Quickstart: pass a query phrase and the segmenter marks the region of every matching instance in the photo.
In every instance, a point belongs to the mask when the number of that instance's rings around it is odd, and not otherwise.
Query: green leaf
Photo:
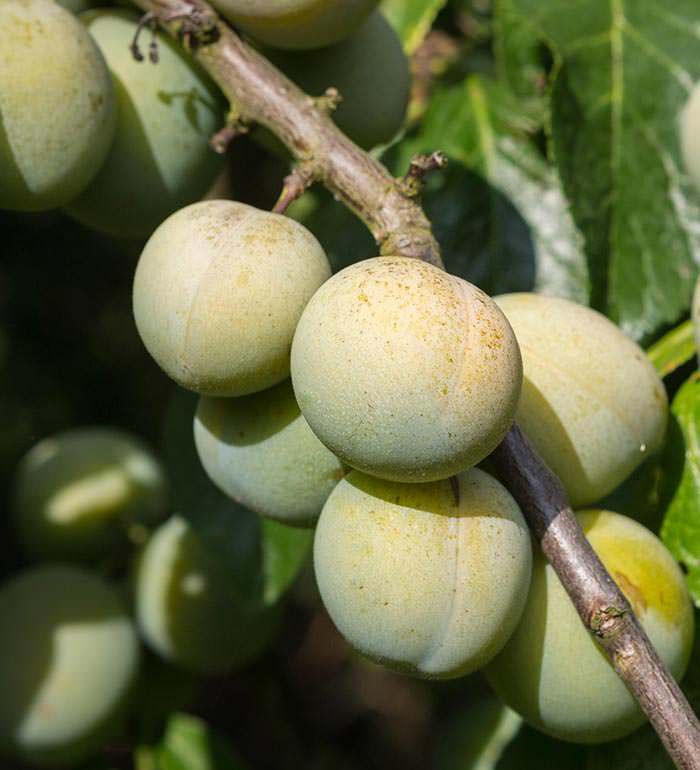
[[[163,456],[172,492],[171,496],[175,510],[190,522],[211,554],[225,569],[231,580],[232,589],[243,599],[252,604],[270,605],[277,601],[289,586],[309,556],[313,535],[311,531],[291,528],[282,524],[264,521],[256,514],[228,498],[210,481],[199,460],[193,440],[193,419],[198,399],[196,395],[178,388],[175,392],[165,420]]]
[[[550,47],[556,63],[552,97],[552,148],[575,219],[585,235],[591,276],[593,304],[616,320],[626,333],[638,340],[646,339],[664,325],[674,324],[688,308],[700,253],[700,216],[694,191],[682,167],[678,136],[678,116],[700,74],[700,38],[696,31],[699,15],[696,0],[579,0],[572,6],[571,0],[509,0],[523,23],[534,26]]]
[[[445,253],[449,269],[472,280],[491,293],[531,289],[570,298],[585,303],[588,297],[588,277],[582,239],[572,219],[556,173],[548,166],[527,135],[537,126],[528,112],[502,84],[474,75],[457,85],[441,89],[433,98],[419,131],[393,148],[395,173],[403,173],[413,155],[441,148],[451,158],[453,170],[431,177],[424,203]]]
[[[648,355],[661,377],[665,377],[692,359],[696,352],[696,346],[692,321],[687,320],[669,332],[648,349]]]
[[[665,509],[664,519],[661,530],[662,539],[677,559],[687,567],[689,587],[696,605],[700,605],[700,376],[696,371],[676,394],[671,407],[672,420],[664,453],[664,464],[670,475],[668,486],[668,505]]]
[[[245,766],[232,749],[221,737],[214,733],[204,721],[184,713],[176,713],[170,718],[162,741],[156,752],[158,763],[158,770],[245,770]]]
[[[446,3],[446,0],[383,0],[380,8],[397,32],[403,43],[405,51],[409,54],[413,53],[420,45],[428,33],[438,13]]]

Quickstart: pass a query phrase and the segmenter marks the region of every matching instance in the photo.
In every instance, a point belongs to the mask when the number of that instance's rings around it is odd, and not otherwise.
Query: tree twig
[[[384,254],[418,257],[442,267],[439,248],[425,215],[413,194],[406,194],[405,179],[395,180],[386,169],[344,136],[334,124],[323,104],[308,96],[221,22],[203,0],[132,0],[146,12],[154,12],[159,22],[172,36],[181,39],[218,84],[242,119],[264,125],[282,140],[304,170],[304,177],[290,181],[290,191],[282,196],[276,208],[286,207],[286,198],[301,186],[318,180],[367,224]],[[549,471],[517,426],[512,428],[493,456],[501,478],[519,502],[537,539],[574,603],[585,626],[593,634],[655,728],[679,770],[700,770],[700,725],[688,703],[636,619],[632,609],[588,543],[573,514],[558,479]],[[413,169],[413,175],[420,178],[420,163]]]

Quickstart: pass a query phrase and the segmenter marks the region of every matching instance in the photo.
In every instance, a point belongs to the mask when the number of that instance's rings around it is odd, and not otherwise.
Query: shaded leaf
[[[696,371],[680,389],[674,398],[671,408],[672,423],[664,452],[664,465],[674,477],[669,485],[669,502],[664,511],[664,518],[660,536],[676,558],[687,567],[689,587],[696,605],[700,605],[700,376]]]
[[[435,95],[419,131],[394,148],[393,169],[402,174],[413,155],[439,149],[482,181],[480,185],[462,182],[462,190],[451,189],[440,200],[440,208],[431,205],[431,195],[441,183],[431,179],[424,205],[449,260],[462,262],[458,274],[473,272],[476,264],[488,262],[481,272],[490,274],[491,280],[476,281],[488,292],[531,288],[586,303],[588,296],[588,278],[582,239],[571,217],[556,174],[540,155],[526,135],[535,127],[531,116],[504,86],[475,74],[457,85],[443,89]],[[479,217],[488,225],[477,235],[471,226]],[[523,285],[522,274],[530,269],[529,285]],[[515,269],[521,272],[521,280],[512,280],[511,274]]]
[[[696,346],[692,321],[688,320],[673,329],[648,349],[647,354],[661,377],[665,377],[693,358],[696,353]]]

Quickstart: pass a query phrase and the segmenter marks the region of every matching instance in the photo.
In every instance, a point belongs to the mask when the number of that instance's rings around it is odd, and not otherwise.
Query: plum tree
[[[307,49],[323,47],[344,39],[358,27],[378,4],[378,0],[214,0],[212,4],[229,20],[256,39],[271,46],[284,49]]]
[[[313,525],[331,491],[344,474],[342,464],[314,435],[300,411],[294,397],[291,382],[288,380],[270,389],[240,398],[201,397],[194,423],[195,444],[202,464],[208,475],[226,494],[252,510],[288,524]]]
[[[0,749],[33,764],[75,766],[101,745],[117,726],[138,670],[139,648],[137,634],[116,590],[88,571],[73,566],[45,565],[19,574],[0,588],[0,680],[3,684],[3,694],[0,700]]]
[[[515,628],[526,600],[531,568],[531,543],[526,525],[516,502],[498,481],[477,468],[458,475],[458,503],[449,480],[414,485],[389,482],[352,471],[335,487],[321,513],[314,541],[314,566],[321,597],[334,623],[353,646],[369,657],[394,668],[426,677],[442,678],[461,675],[480,668],[498,652]]]
[[[366,473],[397,481],[428,481],[447,477],[480,461],[496,447],[510,426],[519,397],[522,371],[518,346],[508,322],[493,301],[473,285],[418,260],[401,257],[379,257],[351,265],[328,281],[312,298],[302,316],[293,341],[291,368],[296,398],[314,433],[345,463]]]
[[[289,376],[289,353],[296,324],[309,298],[330,275],[330,267],[322,247],[306,228],[288,218],[235,202],[210,200],[188,206],[168,218],[149,239],[139,261],[134,282],[133,299],[136,324],[144,344],[159,365],[181,386],[206,395],[240,396],[270,387]]]
[[[209,147],[209,138],[223,123],[223,100],[213,82],[202,72],[182,49],[161,33],[157,35],[158,63],[136,62],[129,48],[139,21],[138,15],[123,9],[101,9],[88,12],[81,17],[105,56],[114,82],[118,106],[118,117],[115,141],[99,173],[82,195],[67,208],[68,213],[87,226],[117,236],[146,237],[172,212],[203,197],[222,167],[224,159]]]
[[[501,652],[487,668],[487,676],[498,694],[535,727],[555,737],[569,741],[591,743],[612,740],[631,732],[644,722],[644,716],[629,692],[584,626],[552,567],[539,554],[535,559],[530,593],[519,625]],[[648,636],[674,676],[681,678],[688,663],[693,637],[693,610],[683,575],[670,553],[650,531],[628,517],[608,511],[592,510],[578,514],[579,521],[592,546],[629,601]]]
[[[696,187],[700,192],[700,84],[696,84],[691,93],[682,111],[680,121],[680,144],[685,167]]]
[[[574,507],[591,504],[613,490],[651,453],[662,444],[667,421],[667,400],[663,384],[643,351],[609,320],[594,310],[563,299],[534,294],[522,293],[497,297],[496,301],[508,318],[519,342],[523,358],[524,381],[516,419],[546,462],[561,479]]]
[[[378,10],[352,35],[340,43],[319,50],[303,52],[286,52],[266,50],[264,54],[304,90],[313,95],[321,95],[330,87],[336,87],[343,98],[333,114],[333,119],[342,130],[357,143],[366,148],[387,142],[399,131],[404,119],[408,101],[410,82],[409,64],[397,34]]]
[[[110,552],[119,541],[128,525],[132,523],[153,521],[165,508],[165,481],[159,464],[150,452],[138,439],[115,429],[97,427],[71,430],[43,440],[33,447],[21,461],[16,474],[13,507],[14,524],[21,544],[28,555],[35,559],[74,560],[96,560]]]
[[[114,91],[103,57],[88,33],[72,14],[51,0],[4,0],[0,6],[0,199],[0,207],[27,211],[44,210],[64,205],[81,193],[97,172],[106,156],[114,136],[116,116]]]
[[[184,518],[175,515],[155,531],[142,553],[136,574],[136,616],[143,636],[151,648],[169,662],[189,670],[206,674],[222,673],[247,664],[264,650],[277,628],[278,615],[275,608],[248,608],[236,594],[227,574],[205,549],[196,533]]]

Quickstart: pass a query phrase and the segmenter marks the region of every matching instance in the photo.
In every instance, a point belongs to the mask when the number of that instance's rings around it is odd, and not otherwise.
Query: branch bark
[[[290,150],[303,174],[290,175],[278,206],[283,211],[289,199],[313,181],[319,181],[366,223],[376,240],[382,254],[417,257],[442,267],[439,248],[416,196],[419,181],[421,174],[443,162],[438,154],[418,161],[403,180],[394,179],[386,169],[342,134],[331,120],[325,100],[310,98],[220,21],[204,0],[132,0],[140,9],[155,14],[161,26],[172,36],[184,43],[217,83],[231,103],[232,111],[245,122],[258,122],[273,132]],[[628,603],[588,543],[573,514],[559,480],[548,469],[516,425],[492,456],[502,479],[521,506],[533,532],[576,607],[584,625],[596,639],[658,733],[679,770],[700,770],[700,725],[687,700],[646,636]]]

